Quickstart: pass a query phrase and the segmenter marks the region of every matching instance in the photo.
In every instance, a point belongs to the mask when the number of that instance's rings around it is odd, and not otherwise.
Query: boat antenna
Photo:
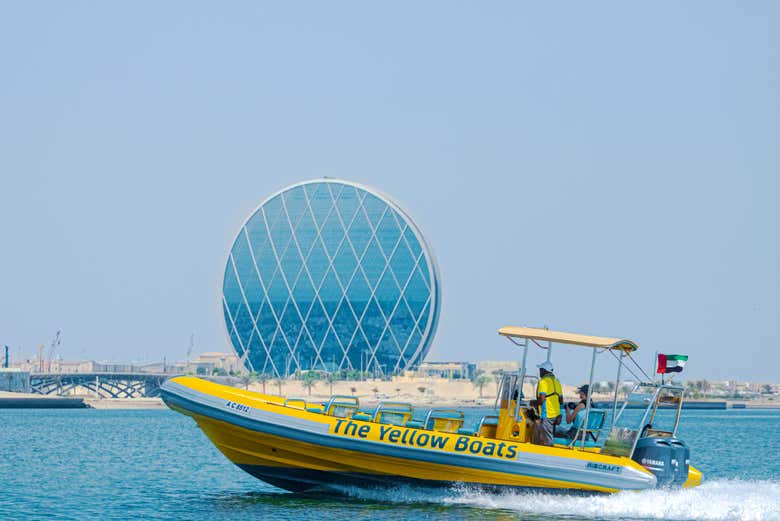
[[[644,375],[647,380],[645,381],[651,381],[652,379],[651,378],[642,368],[631,355],[631,353],[627,352],[628,357],[634,364],[639,371]]]
[[[632,371],[630,367],[626,364],[623,364],[623,367],[633,376],[635,380],[640,381],[641,381],[641,379],[637,374]],[[609,352],[615,359],[619,361],[617,355],[610,348]],[[630,354],[626,353],[626,355],[630,358]],[[646,378],[647,374],[642,371],[642,374],[643,372]],[[634,362],[636,366],[636,362],[634,361]],[[641,367],[638,368],[641,370]]]

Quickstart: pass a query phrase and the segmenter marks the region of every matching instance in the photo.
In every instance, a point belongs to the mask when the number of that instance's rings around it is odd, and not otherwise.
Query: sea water
[[[345,487],[338,493],[291,494],[254,479],[227,461],[210,443],[190,418],[168,411],[46,410],[0,410],[0,520],[167,519],[220,521],[265,519],[286,520],[438,519],[611,520],[669,519],[680,520],[780,520],[780,410],[684,411],[679,436],[690,445],[692,463],[704,472],[706,482],[699,488],[677,491],[646,491],[594,497],[533,492],[487,493],[459,486],[435,491],[406,486],[388,490],[367,490]],[[472,411],[468,416],[472,422],[479,412]]]

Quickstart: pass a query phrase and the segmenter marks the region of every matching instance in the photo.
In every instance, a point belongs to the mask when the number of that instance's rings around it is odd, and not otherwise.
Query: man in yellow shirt
[[[562,389],[561,385],[553,373],[554,369],[553,364],[548,360],[537,366],[539,369],[540,379],[537,388],[536,399],[531,403],[537,408],[537,412],[540,419],[534,431],[534,443],[547,446],[553,446],[554,430],[555,425],[559,424],[561,420],[561,411]]]

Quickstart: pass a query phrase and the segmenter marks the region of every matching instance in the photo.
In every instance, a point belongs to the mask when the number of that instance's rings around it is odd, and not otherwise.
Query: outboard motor
[[[656,476],[658,487],[682,486],[688,477],[689,450],[685,443],[675,438],[667,437],[645,437],[638,440],[633,459]]]
[[[672,463],[674,467],[674,474],[673,485],[681,488],[688,478],[690,458],[690,450],[684,442],[675,438],[671,438],[669,441],[673,450],[673,456]]]

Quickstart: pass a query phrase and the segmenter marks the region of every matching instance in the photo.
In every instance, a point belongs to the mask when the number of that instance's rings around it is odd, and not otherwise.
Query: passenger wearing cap
[[[555,426],[561,424],[561,410],[562,390],[561,385],[553,373],[554,369],[552,362],[546,361],[538,365],[540,378],[537,386],[536,399],[531,401],[531,405],[535,407],[540,420],[534,430],[534,443],[551,447],[553,443]]]
[[[580,402],[570,402],[566,404],[566,410],[565,412],[566,422],[572,426],[561,436],[570,440],[575,438],[578,430],[581,427],[584,420],[585,412],[589,398],[589,386],[586,384],[578,388]],[[590,407],[593,407],[592,402]]]

